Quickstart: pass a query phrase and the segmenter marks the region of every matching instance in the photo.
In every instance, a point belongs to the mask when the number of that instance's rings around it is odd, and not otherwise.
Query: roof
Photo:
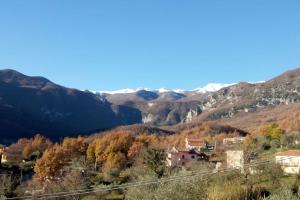
[[[277,153],[276,156],[300,156],[300,150],[288,150],[286,151]]]
[[[186,138],[187,143],[192,146],[200,146],[204,144],[205,142],[203,140],[197,139],[190,139]]]

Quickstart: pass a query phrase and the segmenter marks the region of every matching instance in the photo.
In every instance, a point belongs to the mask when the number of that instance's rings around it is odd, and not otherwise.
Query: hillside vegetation
[[[3,163],[1,168],[3,188],[0,193],[7,197],[39,197],[54,196],[58,199],[218,199],[222,200],[229,199],[260,199],[265,196],[271,199],[298,199],[298,190],[300,183],[300,179],[296,177],[285,176],[279,166],[272,162],[261,162],[265,160],[273,161],[275,153],[284,149],[299,148],[293,141],[300,139],[300,132],[289,132],[281,128],[278,124],[266,125],[259,132],[247,133],[238,129],[213,123],[201,123],[201,124],[178,128],[178,132],[166,132],[166,134],[155,134],[155,131],[162,131],[162,129],[134,126],[118,128],[104,133],[95,134],[90,137],[65,138],[61,143],[54,143],[39,134],[31,139],[21,139],[16,143],[9,146],[7,152],[9,163]],[[165,161],[167,151],[174,146],[184,148],[184,138],[202,139],[209,142],[214,141],[220,145],[225,137],[247,136],[244,144],[230,147],[236,149],[243,149],[249,158],[255,156],[256,160],[252,168],[261,172],[253,174],[248,171],[242,173],[238,170],[223,170],[216,172],[214,164],[210,162],[192,162],[182,167],[167,167]],[[226,160],[223,149],[218,149],[212,158],[222,161]]]

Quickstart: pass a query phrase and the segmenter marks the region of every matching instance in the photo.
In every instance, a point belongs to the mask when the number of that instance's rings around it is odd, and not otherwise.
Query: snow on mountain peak
[[[140,88],[132,89],[128,88],[124,89],[109,91],[103,91],[97,92],[97,93],[104,94],[126,94],[138,92],[138,91],[143,90],[155,92],[159,93],[174,92],[179,93],[183,93],[190,90],[184,90],[180,89],[172,90],[164,88],[157,89],[153,90],[148,88],[138,87]],[[193,90],[191,90],[189,91],[200,93],[214,92],[219,90],[223,88],[223,87],[227,87],[235,84],[226,84],[214,83],[210,83],[205,86],[201,88],[197,88]],[[96,93],[95,90],[90,92]]]
[[[107,94],[126,94],[138,92],[138,91],[142,90],[151,91],[147,88],[139,87],[140,88],[132,89],[128,88],[124,89],[109,91],[101,91],[98,93],[102,94],[106,93]]]
[[[214,83],[210,83],[205,86],[201,88],[197,88],[193,90],[194,92],[201,93],[215,92],[225,87],[228,87],[233,85],[236,83],[228,84]]]
[[[186,92],[193,92],[201,94],[205,94],[206,93],[219,91],[221,89],[225,87],[227,87],[237,84],[235,83],[228,84],[216,83],[210,83],[205,86],[191,90],[187,90],[177,89],[172,90],[164,88],[154,89],[155,90],[151,89],[142,87],[135,88],[137,89],[132,89],[128,88],[124,89],[109,91],[99,91],[99,92],[91,90],[87,90],[93,93],[108,94],[125,94],[134,93],[143,90],[151,92],[163,93],[170,92],[180,93],[182,94]],[[254,84],[264,83],[266,81],[259,81],[255,82],[248,82]]]
[[[165,88],[161,88],[156,91],[160,93],[170,92],[171,90]]]
[[[128,88],[124,89],[109,91],[101,91],[98,93],[103,94],[125,94],[134,93],[142,90],[155,92],[162,93],[173,91],[165,88],[162,88],[153,90],[148,88],[140,87],[139,88],[133,89]]]
[[[175,91],[173,92],[179,93],[183,93],[187,90],[177,89],[176,89],[172,91]]]

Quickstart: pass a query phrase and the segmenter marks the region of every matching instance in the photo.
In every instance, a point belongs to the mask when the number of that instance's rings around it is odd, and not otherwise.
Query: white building
[[[187,150],[196,150],[200,151],[202,148],[206,148],[206,142],[200,139],[193,139],[185,138],[185,146]]]
[[[5,148],[0,148],[0,164],[3,163],[7,162],[7,156],[6,158]]]
[[[233,151],[226,151],[227,159],[227,168],[230,169],[236,169],[241,170],[242,173],[244,173],[244,152],[241,150],[235,150],[237,151],[231,150]]]
[[[223,140],[223,144],[226,145],[239,144],[243,144],[245,140],[245,137],[234,137],[232,138],[224,138]]]
[[[275,159],[277,164],[279,164],[282,168],[285,174],[299,174],[300,164],[300,150],[289,150],[287,151],[281,152],[276,154]]]

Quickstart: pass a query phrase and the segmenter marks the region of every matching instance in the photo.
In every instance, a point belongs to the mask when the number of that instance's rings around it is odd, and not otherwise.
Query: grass
[[[284,176],[280,178],[280,181],[281,185],[291,185],[296,181],[297,177],[298,176],[293,176],[289,175],[291,176]]]

